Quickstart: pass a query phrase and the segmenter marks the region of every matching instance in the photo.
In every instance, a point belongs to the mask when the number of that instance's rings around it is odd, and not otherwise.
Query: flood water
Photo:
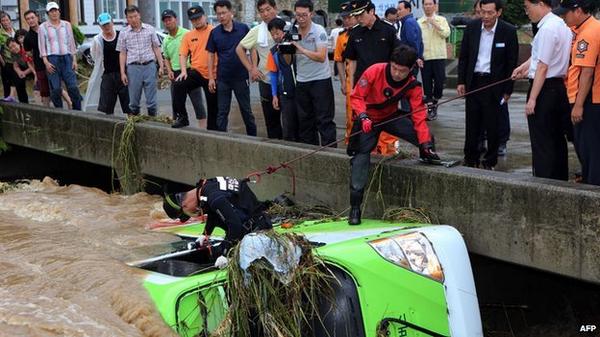
[[[129,197],[110,193],[110,169],[20,148],[3,154],[0,160],[0,181],[13,181],[23,178],[43,178],[46,174],[59,179],[60,184],[50,178],[21,185],[15,190],[3,193],[0,185],[0,337],[28,336],[176,336],[166,325],[142,286],[143,271],[129,267],[124,263],[160,254],[164,244],[177,240],[174,236],[148,231],[145,227],[163,216],[160,196],[141,193]],[[581,325],[595,324],[600,327],[600,286],[471,254],[485,337],[545,337],[600,336],[597,332],[589,334],[579,332]],[[152,193],[161,193],[151,183]]]
[[[19,186],[16,190],[0,194],[0,336],[174,336],[172,330],[166,326],[142,286],[142,272],[127,266],[122,262],[148,257],[142,247],[176,240],[171,235],[150,232],[143,228],[154,219],[162,216],[160,198],[143,193],[127,196],[107,193],[99,189],[76,185],[60,186],[51,178]]]

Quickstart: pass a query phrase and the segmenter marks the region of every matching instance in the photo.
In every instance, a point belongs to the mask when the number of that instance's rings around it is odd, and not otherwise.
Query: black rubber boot
[[[349,215],[348,220],[349,225],[359,225],[361,222],[361,211],[359,207],[351,207]]]
[[[363,190],[353,190],[351,186],[350,203],[351,207],[348,218],[348,223],[351,225],[359,225],[361,222],[361,206],[363,199]]]

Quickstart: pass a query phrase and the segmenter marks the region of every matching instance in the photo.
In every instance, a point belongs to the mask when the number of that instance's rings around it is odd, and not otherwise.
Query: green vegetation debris
[[[112,182],[116,181],[114,175],[116,170],[119,176],[119,180],[121,191],[127,194],[132,194],[143,191],[146,183],[143,176],[139,163],[136,145],[135,125],[142,122],[151,121],[166,123],[170,123],[170,118],[166,116],[162,116],[154,117],[142,115],[128,117],[126,121],[115,124],[113,131],[112,143],[111,162],[113,170],[111,177]],[[117,129],[124,124],[124,126],[118,144],[116,144],[117,134]],[[111,189],[115,190],[114,184]],[[116,156],[115,153],[115,145],[116,147]]]
[[[396,222],[407,223],[432,224],[432,216],[426,210],[422,208],[400,207],[391,207],[386,209],[383,215],[382,219],[384,220]]]
[[[283,219],[282,223],[290,223],[293,225],[310,220],[316,220],[335,219],[340,217],[340,213],[330,207],[321,205],[310,205],[312,206],[296,204],[290,206],[286,206],[278,204],[273,204],[266,212],[274,218],[279,217]]]
[[[319,314],[319,305],[329,298],[329,303],[333,303],[333,293],[332,282],[336,282],[335,278],[319,256],[314,254],[311,244],[302,236],[290,233],[280,234],[270,231],[266,234],[272,239],[280,243],[281,247],[286,247],[291,243],[301,248],[302,252],[299,265],[291,271],[291,281],[285,285],[270,264],[263,259],[254,262],[248,269],[247,275],[239,266],[240,253],[239,244],[234,248],[230,255],[230,262],[228,266],[228,281],[227,294],[230,304],[226,318],[216,330],[212,333],[210,337],[251,337],[251,331],[258,331],[257,336],[278,337],[300,337],[306,334],[307,330],[323,321]]]

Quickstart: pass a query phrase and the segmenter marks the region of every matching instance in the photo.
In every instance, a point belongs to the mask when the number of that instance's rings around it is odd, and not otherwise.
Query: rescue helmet
[[[182,203],[186,192],[178,192],[180,193],[165,194],[163,201],[163,208],[168,217],[172,219],[178,219],[182,222],[189,220],[190,216],[185,213],[183,209]]]

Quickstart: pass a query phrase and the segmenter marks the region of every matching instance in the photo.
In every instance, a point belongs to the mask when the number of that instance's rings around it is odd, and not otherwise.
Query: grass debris
[[[316,325],[323,321],[319,311],[319,305],[326,299],[332,299],[334,291],[332,285],[336,280],[332,273],[326,266],[321,258],[313,252],[312,245],[302,236],[290,233],[280,234],[270,230],[266,235],[280,243],[280,247],[288,247],[289,242],[301,248],[302,252],[299,265],[291,271],[290,283],[284,284],[268,262],[263,259],[254,262],[248,269],[248,275],[239,267],[240,252],[239,245],[234,248],[230,255],[230,262],[228,266],[228,280],[227,295],[230,305],[227,316],[219,327],[212,333],[210,337],[246,337],[255,336],[278,337],[299,337],[304,336]]]
[[[146,183],[139,163],[136,145],[136,138],[135,127],[137,123],[149,121],[171,124],[171,118],[166,116],[160,115],[157,117],[141,115],[128,117],[124,122],[116,123],[113,132],[112,142],[111,163],[113,170],[111,180],[114,183],[115,179],[115,169],[118,174],[118,178],[122,192],[126,194],[131,194],[143,191]],[[116,143],[117,135],[117,129],[124,124],[124,126],[117,145]],[[115,187],[113,183],[112,190],[115,191]],[[116,156],[115,153],[115,146],[116,148]]]
[[[273,203],[266,212],[273,218],[277,218],[278,217],[282,219],[281,223],[289,223],[293,225],[306,221],[313,220],[328,220],[332,219],[334,220],[340,217],[339,212],[327,206],[321,205],[303,205],[299,204],[289,205],[284,205]]]

